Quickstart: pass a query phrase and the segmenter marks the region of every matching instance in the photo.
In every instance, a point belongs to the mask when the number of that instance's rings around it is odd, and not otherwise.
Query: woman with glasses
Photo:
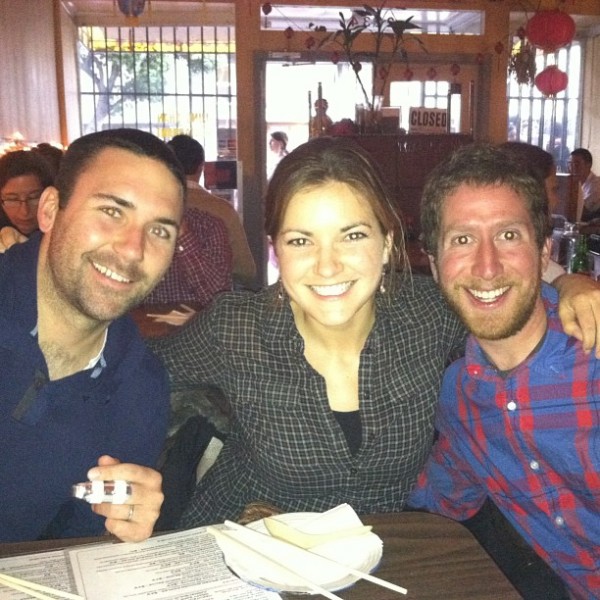
[[[28,236],[38,229],[37,212],[39,198],[43,190],[54,182],[51,168],[43,157],[33,152],[21,150],[7,153],[0,158],[0,224],[2,235],[6,235],[5,227],[10,226],[24,236]]]

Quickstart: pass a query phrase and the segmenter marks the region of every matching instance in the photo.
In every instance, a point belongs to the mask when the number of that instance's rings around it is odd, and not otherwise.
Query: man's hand
[[[107,530],[123,541],[136,542],[145,540],[152,534],[154,525],[158,517],[164,497],[161,490],[162,478],[160,474],[153,469],[133,464],[120,463],[117,459],[104,455],[98,461],[98,466],[91,469],[88,473],[89,480],[125,480],[131,483],[132,494],[127,503],[121,505],[106,503],[92,505],[92,511],[107,518],[105,524]]]
[[[14,228],[9,226],[6,226],[0,229],[0,253],[4,252],[13,245],[17,243],[21,243],[27,241],[27,237]]]
[[[559,310],[559,315],[566,333],[579,339],[582,343],[585,351],[590,352],[596,345],[596,356],[600,359],[600,284],[589,277],[580,275],[561,275],[552,283],[558,290],[560,295]]]

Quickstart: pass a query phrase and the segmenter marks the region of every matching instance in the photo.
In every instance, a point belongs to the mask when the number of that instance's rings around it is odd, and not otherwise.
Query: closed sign
[[[447,109],[437,109],[417,107],[410,108],[409,119],[410,117],[409,129],[411,133],[447,133]]]

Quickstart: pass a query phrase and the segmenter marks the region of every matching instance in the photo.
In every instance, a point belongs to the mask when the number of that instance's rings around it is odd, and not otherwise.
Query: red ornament
[[[566,89],[568,82],[568,74],[562,71],[555,65],[550,65],[535,77],[534,82],[535,86],[546,96],[554,96]]]
[[[502,54],[504,50],[504,44],[500,41],[495,44],[494,49],[497,54]]]
[[[333,64],[338,64],[338,63],[340,59],[340,54],[336,51],[334,51],[331,55],[331,60]]]
[[[414,72],[408,67],[407,67],[404,72],[404,78],[406,81],[410,81],[412,80],[414,76]]]
[[[437,76],[437,70],[433,67],[432,67],[427,71],[427,75],[428,79],[432,80],[436,78]]]
[[[530,43],[535,46],[540,48],[545,52],[553,52],[571,43],[575,34],[576,27],[573,18],[569,15],[557,9],[553,10],[541,10],[534,14],[527,24],[526,29],[526,33]]]
[[[457,63],[453,63],[450,68],[450,70],[451,74],[455,77],[460,73],[461,69],[461,68]]]
[[[305,45],[308,50],[309,48],[309,50],[315,46],[316,42],[315,38],[313,36],[309,36],[305,41]]]
[[[293,37],[294,33],[293,28],[289,26],[284,30],[284,34],[286,38],[286,39],[290,40]]]
[[[264,15],[268,15],[270,14],[272,10],[272,6],[271,3],[267,3],[264,3],[261,8]]]

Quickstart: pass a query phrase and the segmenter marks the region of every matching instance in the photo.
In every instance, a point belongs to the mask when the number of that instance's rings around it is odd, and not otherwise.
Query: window
[[[224,26],[158,27],[87,27],[79,27],[80,100],[82,129],[84,133],[105,129],[128,126],[150,131],[166,141],[179,133],[189,134],[202,143],[208,156],[223,158],[236,158],[236,131],[235,31],[233,27]]]
[[[555,64],[563,71],[568,73],[569,81],[567,89],[552,98],[545,97],[535,86],[519,85],[512,76],[508,83],[509,107],[508,130],[508,139],[518,140],[539,146],[553,154],[559,172],[568,172],[567,162],[570,151],[579,146],[581,70],[582,60],[580,43],[575,42],[568,47],[560,50],[555,54],[544,55],[539,51],[536,57],[536,72],[538,73],[551,64]]]

